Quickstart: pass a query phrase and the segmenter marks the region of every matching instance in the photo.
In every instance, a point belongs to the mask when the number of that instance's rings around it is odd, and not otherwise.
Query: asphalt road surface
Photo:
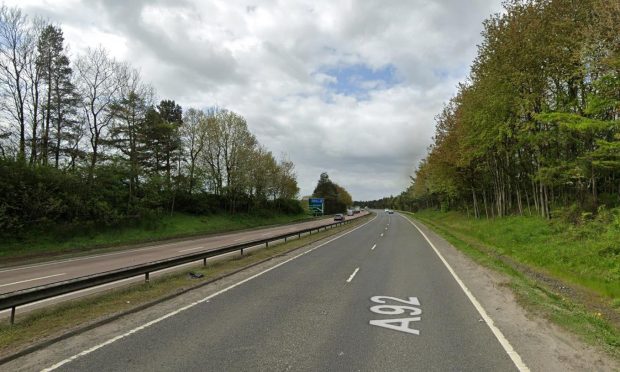
[[[343,236],[228,287],[200,301],[187,304],[180,300],[176,311],[138,327],[96,346],[86,345],[83,352],[51,367],[64,371],[319,371],[501,371],[527,370],[483,310],[478,309],[438,254],[416,228],[403,215],[379,213],[377,217]]]
[[[155,244],[136,249],[123,250],[109,253],[98,254],[35,264],[4,268],[0,269],[0,294],[66,280],[78,277],[112,270],[201,251],[205,251],[229,245],[267,238],[288,232],[326,225],[334,221],[330,218],[306,222],[225,234],[162,244]],[[359,213],[356,217],[364,215]]]

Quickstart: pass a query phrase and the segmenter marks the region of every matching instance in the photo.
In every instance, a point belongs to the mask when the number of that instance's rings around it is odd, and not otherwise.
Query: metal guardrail
[[[268,247],[270,242],[281,240],[296,236],[300,239],[302,234],[311,234],[315,231],[325,230],[351,222],[353,219],[331,223],[316,227],[294,231],[263,239],[255,240],[205,251],[198,252],[123,268],[75,278],[7,293],[0,295],[0,310],[11,309],[10,323],[14,325],[16,307],[89,288],[143,275],[145,276],[145,281],[149,282],[149,273],[185,264],[202,260],[205,267],[208,258],[240,250],[242,256],[244,249],[262,245]]]

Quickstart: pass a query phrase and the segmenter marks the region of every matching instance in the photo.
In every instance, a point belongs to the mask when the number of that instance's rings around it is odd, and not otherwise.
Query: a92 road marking
[[[421,316],[422,311],[420,307],[420,303],[417,297],[410,297],[406,300],[388,296],[373,296],[370,300],[381,305],[375,305],[370,308],[372,312],[383,315],[400,315],[405,313],[410,317],[388,319],[370,320],[369,324],[402,332],[419,335],[420,331],[409,327],[410,323],[421,321]],[[399,302],[407,305],[392,305],[386,304],[387,301]]]

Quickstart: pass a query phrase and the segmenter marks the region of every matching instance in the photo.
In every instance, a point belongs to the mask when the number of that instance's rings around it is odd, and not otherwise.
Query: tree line
[[[172,99],[157,100],[156,90],[142,78],[139,70],[110,56],[102,47],[90,48],[74,57],[70,55],[60,26],[38,18],[30,18],[18,8],[2,5],[0,12],[0,231],[9,233],[52,223],[73,224],[112,224],[180,210],[193,213],[228,212],[245,212],[255,209],[300,213],[299,203],[293,200],[299,191],[293,163],[285,158],[278,160],[250,133],[245,118],[233,112],[217,108],[184,110]]]
[[[571,210],[577,214],[596,211],[603,206],[611,207],[620,205],[620,2],[604,0],[512,0],[505,2],[503,12],[492,16],[484,22],[483,39],[467,80],[458,86],[458,92],[436,117],[436,131],[427,155],[417,168],[410,187],[400,195],[384,200],[405,209],[428,208],[461,209],[476,217],[500,217],[509,214],[536,214],[549,219],[554,209]]]

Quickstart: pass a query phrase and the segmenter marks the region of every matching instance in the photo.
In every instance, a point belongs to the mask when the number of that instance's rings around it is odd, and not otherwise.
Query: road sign
[[[308,201],[310,210],[313,214],[314,215],[323,215],[324,213],[324,199],[322,198],[310,198]]]

